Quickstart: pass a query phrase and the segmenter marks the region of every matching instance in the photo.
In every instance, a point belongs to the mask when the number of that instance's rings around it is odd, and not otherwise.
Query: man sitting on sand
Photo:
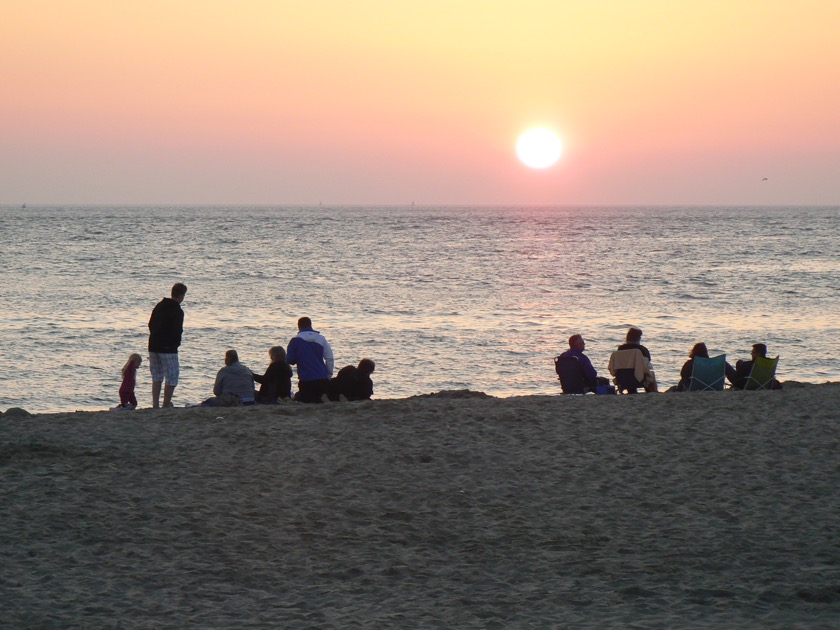
[[[735,368],[735,374],[730,380],[732,388],[737,389],[744,389],[747,381],[751,373],[756,357],[766,358],[767,348],[765,344],[761,343],[757,343],[752,346],[751,355],[751,360],[737,360]],[[782,385],[777,379],[773,379],[770,384],[770,388],[775,390],[782,389]]]
[[[357,366],[349,365],[342,368],[335,377],[330,380],[329,395],[330,400],[344,402],[348,401],[369,400],[373,394],[373,384],[370,375],[375,371],[375,362],[366,358],[361,360]]]
[[[255,401],[255,390],[253,374],[246,366],[239,362],[238,352],[230,348],[225,355],[225,366],[218,372],[214,386],[214,397],[203,402],[201,406],[219,406],[223,407],[245,405],[253,405]]]

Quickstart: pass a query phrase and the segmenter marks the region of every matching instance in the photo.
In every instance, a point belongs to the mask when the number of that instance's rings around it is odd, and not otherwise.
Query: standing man
[[[289,343],[287,351],[286,360],[290,365],[296,365],[299,379],[298,392],[293,399],[307,403],[328,402],[328,392],[329,380],[332,375],[334,364],[333,352],[325,337],[313,329],[311,319],[307,317],[301,317],[298,321],[298,333]]]
[[[152,383],[153,407],[159,408],[161,386],[165,379],[163,407],[173,407],[171,400],[174,390],[178,383],[179,371],[178,349],[180,345],[183,331],[184,312],[180,306],[188,289],[183,283],[176,283],[171,290],[171,298],[165,298],[158,303],[153,310],[148,325],[150,333],[148,345]]]

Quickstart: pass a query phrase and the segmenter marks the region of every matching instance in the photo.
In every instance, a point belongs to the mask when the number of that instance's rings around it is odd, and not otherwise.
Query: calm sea
[[[0,409],[18,406],[33,412],[105,409],[117,403],[121,367],[131,352],[146,353],[148,314],[176,280],[188,284],[181,382],[176,392],[175,404],[195,403],[209,396],[226,348],[237,348],[243,362],[257,372],[266,368],[268,347],[289,342],[299,316],[307,315],[331,342],[338,367],[369,357],[376,361],[375,397],[392,398],[464,387],[500,396],[559,393],[551,357],[567,348],[567,337],[578,331],[587,339],[587,351],[599,372],[605,372],[609,355],[631,324],[642,328],[662,388],[674,384],[690,347],[699,340],[733,360],[748,356],[752,342],[767,342],[771,356],[780,355],[779,378],[811,382],[840,381],[840,207],[771,207],[37,207],[0,209],[2,280],[0,290]],[[150,380],[145,359],[136,390],[141,406],[150,405]]]

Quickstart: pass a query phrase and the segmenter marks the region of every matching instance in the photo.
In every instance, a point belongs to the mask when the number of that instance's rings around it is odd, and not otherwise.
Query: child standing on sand
[[[137,400],[135,394],[136,374],[137,368],[142,364],[142,357],[138,354],[134,353],[129,356],[128,360],[122,369],[122,373],[123,379],[119,390],[120,402],[118,409],[131,410],[137,408]]]

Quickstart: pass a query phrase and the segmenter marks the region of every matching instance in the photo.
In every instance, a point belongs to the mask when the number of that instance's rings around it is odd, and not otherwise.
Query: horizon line
[[[181,203],[168,202],[163,203],[113,202],[90,203],[82,202],[66,203],[62,202],[46,203],[25,203],[21,205],[14,203],[0,203],[0,208],[20,209],[58,207],[154,207],[165,208],[186,207],[223,208],[227,207],[248,208],[285,208],[289,207],[334,208],[462,208],[573,208],[633,208],[646,207],[655,208],[688,207],[698,208],[711,207],[742,207],[773,208],[796,207],[825,208],[840,207],[840,202],[830,203],[779,203],[773,204],[751,203],[624,203],[620,204],[604,203],[500,203],[496,204],[478,203],[419,203],[415,202],[403,203],[361,203],[351,202],[329,203],[314,202],[298,203],[201,203],[197,202]]]

